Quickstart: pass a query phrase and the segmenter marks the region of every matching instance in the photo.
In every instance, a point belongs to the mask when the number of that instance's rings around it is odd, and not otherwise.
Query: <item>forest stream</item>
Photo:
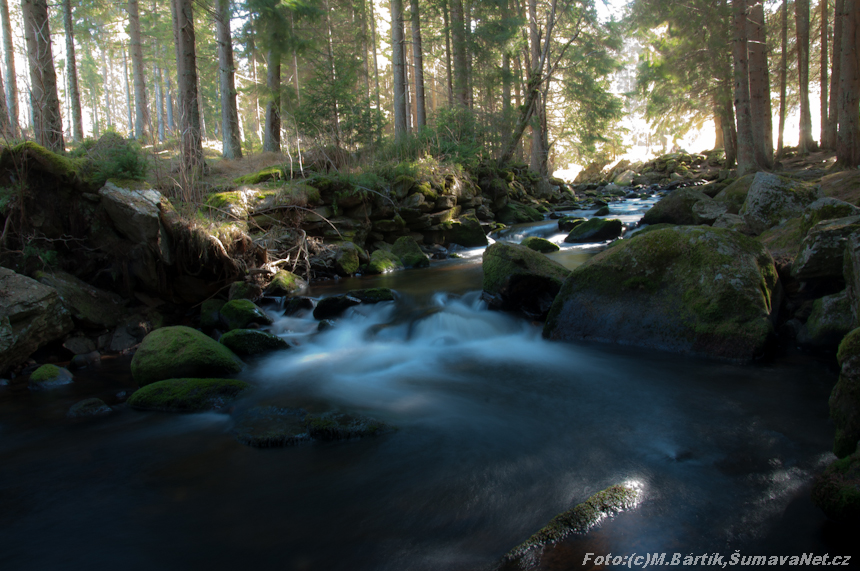
[[[135,387],[124,356],[77,375],[71,387],[44,393],[30,392],[24,384],[0,388],[0,570],[95,569],[478,570],[498,568],[505,554],[562,512],[612,484],[631,483],[642,491],[642,503],[581,535],[570,536],[534,564],[541,569],[579,569],[585,554],[706,553],[757,555],[852,555],[857,541],[811,504],[809,491],[812,475],[832,459],[833,426],[828,418],[828,397],[837,377],[835,363],[798,353],[746,366],[617,346],[544,341],[538,325],[504,313],[488,311],[481,297],[481,248],[421,269],[312,285],[309,296],[322,296],[381,285],[398,291],[396,301],[354,307],[332,328],[316,335],[316,320],[302,313],[287,317],[274,305],[267,309],[276,322],[270,329],[295,345],[253,363],[239,376],[257,387],[227,414],[209,413],[183,415],[135,411],[118,404],[119,414],[75,423],[64,416],[70,405],[85,396],[98,396],[114,406]],[[258,405],[314,409],[315,403],[376,418],[397,430],[366,439],[263,449],[244,446],[232,435],[236,417]],[[498,238],[518,242],[526,235],[542,235],[564,247],[552,257],[572,269],[598,250],[564,244],[553,219],[514,227]],[[630,200],[620,219],[633,223],[655,200]]]

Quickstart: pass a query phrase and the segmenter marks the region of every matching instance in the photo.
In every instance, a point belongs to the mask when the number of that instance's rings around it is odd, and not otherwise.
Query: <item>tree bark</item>
[[[179,117],[182,144],[183,170],[190,175],[198,174],[204,166],[200,125],[200,113],[197,94],[198,90],[193,10],[191,0],[172,0],[174,35],[177,57]]]
[[[773,156],[772,117],[764,15],[763,0],[754,0],[749,7],[747,23],[749,68],[750,98],[753,137],[756,155],[756,162],[764,168],[773,168]]]
[[[451,0],[451,30],[453,54],[453,88],[455,100],[461,106],[468,107],[469,99],[467,62],[467,52],[465,34],[465,24],[462,0]]]
[[[10,134],[13,137],[18,137],[19,131],[18,112],[19,114],[17,83],[14,60],[14,54],[10,19],[7,0],[0,0],[0,18],[2,18],[3,41],[4,51],[4,65],[6,76],[5,86],[6,100],[8,111]]]
[[[544,121],[542,114],[543,108],[540,93],[536,97],[534,112],[535,116],[531,124],[532,142],[531,146],[530,165],[531,170],[540,172],[545,152],[543,143],[544,139],[542,129]],[[541,76],[540,38],[537,21],[537,0],[529,0],[528,5],[529,43],[530,74],[532,77]]]
[[[147,101],[145,87],[144,68],[139,13],[138,0],[128,0],[129,31],[133,78],[135,109],[135,117],[134,132],[135,138],[142,140],[146,135],[149,121]]]
[[[820,16],[820,115],[820,142],[822,147],[826,146],[827,126],[830,120],[828,113],[828,15],[828,0],[819,0]]]
[[[108,69],[108,63],[106,55],[106,49],[102,49],[101,52],[102,68],[102,72],[104,79],[104,99],[105,109],[106,129],[111,129],[112,125],[111,118],[110,91],[109,89],[110,81]]]
[[[815,149],[815,142],[812,137],[811,114],[809,95],[809,39],[810,13],[809,0],[795,0],[795,13],[797,33],[798,72],[799,80],[798,90],[800,103],[799,152],[807,153]]]
[[[781,8],[781,55],[779,72],[780,90],[780,102],[779,115],[778,136],[776,156],[780,157],[783,151],[787,101],[787,15],[787,4],[788,0],[783,0]]]
[[[426,110],[422,43],[420,25],[419,3],[418,0],[411,0],[411,19],[413,46],[414,76],[416,107],[416,130],[420,131],[426,124]]]
[[[128,135],[133,135],[134,124],[133,115],[133,108],[129,86],[128,77],[128,70],[127,55],[125,47],[123,47],[123,78],[124,92],[127,108]]]
[[[62,4],[66,51],[66,68],[67,80],[69,88],[69,102],[71,109],[71,120],[72,126],[71,131],[72,137],[74,142],[80,142],[83,138],[82,116],[77,74],[74,41],[74,31],[72,19],[72,15],[71,0],[63,0]]]
[[[837,162],[845,167],[856,168],[860,165],[860,0],[844,0],[842,16],[843,21],[841,51],[841,61],[838,116]]]
[[[396,143],[404,140],[408,132],[407,119],[406,81],[404,66],[403,47],[404,38],[402,18],[402,0],[391,0],[390,4],[391,8],[392,58],[394,109],[394,135]]]
[[[265,125],[263,150],[267,152],[281,152],[281,139],[280,135],[281,125],[281,71],[280,54],[274,50],[270,50],[267,57],[268,61],[267,70],[267,89],[269,95],[265,115]]]
[[[220,88],[221,98],[223,155],[224,159],[238,159],[242,157],[241,142],[238,119],[237,98],[234,74],[235,70],[230,25],[231,13],[229,0],[218,0],[216,11],[216,21],[219,62]]]
[[[157,63],[154,67],[155,87],[156,109],[157,121],[156,121],[158,141],[161,142],[165,142],[165,122],[164,95],[162,73],[161,67]]]
[[[377,111],[381,111],[381,102],[379,78],[379,72],[377,52],[376,21],[374,8],[374,4],[371,0],[370,5],[370,16],[372,39],[373,57],[375,84],[375,91],[376,107]]]
[[[830,97],[827,127],[824,144],[828,149],[835,149],[837,145],[838,111],[838,103],[839,89],[841,74],[841,56],[842,34],[843,19],[840,15],[844,12],[844,0],[835,0],[834,21],[832,69],[830,76]]]
[[[452,61],[451,40],[448,3],[447,0],[443,0],[444,33],[445,37],[445,48],[446,66],[448,103],[449,107],[453,107],[454,103],[454,91],[453,82]]]
[[[746,30],[747,10],[746,0],[732,0],[734,20],[733,56],[734,80],[734,101],[737,126],[737,139],[738,147],[737,151],[738,177],[760,170],[756,158],[752,127],[752,120],[750,106],[748,52]]]
[[[36,142],[50,150],[60,153],[64,152],[63,128],[59,100],[57,92],[56,73],[54,68],[48,16],[47,0],[22,0],[22,10],[27,48],[30,76],[31,103],[34,131]]]

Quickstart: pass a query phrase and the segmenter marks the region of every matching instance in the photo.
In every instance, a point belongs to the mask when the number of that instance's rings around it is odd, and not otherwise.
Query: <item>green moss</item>
[[[205,301],[201,304],[200,327],[207,330],[215,329],[220,327],[220,310],[226,302],[224,300],[216,299],[210,299]]]
[[[496,219],[503,223],[508,224],[525,223],[543,220],[544,216],[536,209],[532,206],[512,203],[509,203],[496,213]]]
[[[272,323],[272,319],[267,316],[264,312],[251,301],[246,299],[235,299],[227,302],[221,309],[220,314],[222,322],[226,325],[228,330],[237,329],[244,329],[253,324],[268,325]]]
[[[727,204],[729,213],[738,214],[745,201],[751,185],[755,177],[755,174],[749,174],[737,180],[725,188],[713,198],[715,200]]]
[[[400,258],[402,265],[407,268],[424,268],[429,267],[430,263],[428,258],[421,250],[414,238],[410,236],[398,238],[392,247],[391,253]]]
[[[525,239],[521,243],[521,245],[542,253],[548,253],[560,250],[559,246],[548,240],[540,237],[531,236]]]
[[[236,204],[242,204],[244,199],[243,200],[244,193],[240,191],[229,191],[225,192],[221,192],[210,194],[207,198],[205,204],[214,208],[223,209],[228,206]]]
[[[237,355],[241,357],[256,356],[274,351],[289,349],[289,345],[286,341],[279,337],[270,333],[258,330],[248,329],[235,329],[226,333],[220,338],[220,342]]]
[[[135,409],[168,412],[198,412],[214,410],[220,410],[238,398],[251,387],[248,383],[238,380],[203,378],[174,378],[151,383],[135,392],[128,400],[128,405]]]
[[[860,356],[860,328],[857,328],[848,333],[843,339],[839,345],[837,353],[837,359],[840,365],[841,365],[847,360],[854,357]]]
[[[58,178],[69,180],[76,179],[84,163],[82,159],[72,160],[62,155],[52,152],[32,141],[26,141],[4,149],[0,161],[4,168],[15,167],[20,167],[24,160],[34,162],[42,170]]]
[[[36,369],[30,376],[29,381],[35,383],[39,383],[53,380],[59,377],[62,373],[61,368],[51,364],[45,364]]]
[[[764,244],[774,258],[789,258],[793,260],[797,255],[804,238],[808,229],[804,229],[803,218],[797,217],[784,221],[784,222],[766,231],[756,238]]]
[[[371,255],[366,272],[369,274],[381,274],[403,269],[402,263],[399,257],[389,252],[382,250],[376,250]]]
[[[514,245],[497,242],[485,250],[482,261],[483,277],[482,289],[491,294],[498,294],[509,287],[510,282],[520,276],[538,276],[554,285],[557,290],[571,272],[560,264],[539,253],[520,245]]]
[[[146,336],[132,359],[131,366],[132,375],[139,387],[170,378],[185,377],[206,377],[235,374],[242,370],[244,364],[229,349],[200,332],[185,326],[173,326],[155,330]]]
[[[439,197],[438,193],[434,191],[432,187],[430,182],[425,181],[419,183],[415,185],[414,190],[419,193],[423,195],[428,202],[434,202]]]
[[[293,295],[303,290],[308,285],[300,277],[286,270],[278,270],[265,290],[267,295],[280,296],[286,296]]]
[[[68,418],[89,418],[102,416],[110,414],[114,411],[100,399],[96,398],[90,398],[79,402],[72,406],[67,413]]]
[[[379,287],[377,288],[372,288],[348,291],[348,295],[357,299],[363,303],[367,303],[372,304],[387,301],[395,301],[395,292],[389,288]]]
[[[488,245],[488,241],[479,221],[475,218],[464,216],[457,220],[444,224],[444,239],[443,241],[446,245],[451,244],[457,244],[466,247],[475,247]]]
[[[603,206],[596,211],[594,215],[595,216],[599,217],[606,216],[610,214],[610,210],[608,206]]]
[[[568,243],[579,243],[600,242],[616,238],[620,236],[623,230],[623,226],[620,220],[614,219],[593,218],[585,222],[574,227],[567,236],[564,241]]]
[[[826,468],[823,473],[817,476],[813,482],[812,495],[812,500],[829,518],[839,522],[852,523],[860,519],[860,453],[856,453],[845,458],[835,461]]]
[[[274,166],[272,167],[268,167],[257,172],[239,177],[235,178],[233,182],[240,185],[255,185],[266,181],[279,179],[283,177],[283,166]]]
[[[857,215],[857,208],[848,203],[823,203],[819,202],[813,204],[806,210],[801,228],[804,235],[814,226],[821,221],[830,220]]]

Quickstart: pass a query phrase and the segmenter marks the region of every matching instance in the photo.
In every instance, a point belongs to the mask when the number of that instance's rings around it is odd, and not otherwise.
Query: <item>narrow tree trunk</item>
[[[394,102],[394,136],[396,143],[404,140],[408,131],[407,120],[406,83],[403,53],[403,47],[402,0],[390,0],[391,20],[393,88]]]
[[[715,101],[713,111],[713,117],[715,128],[715,139],[714,150],[723,149],[724,151],[725,144],[725,140],[723,122],[722,118],[721,105]]]
[[[446,69],[447,79],[447,89],[448,103],[449,107],[453,107],[454,103],[454,91],[452,63],[451,39],[448,0],[443,0],[443,12],[444,24],[445,46]]]
[[[33,118],[34,135],[37,143],[55,152],[64,152],[63,128],[56,82],[56,73],[54,68],[48,16],[47,0],[22,0],[22,12],[30,72],[31,103]]]
[[[836,0],[834,12],[833,53],[832,62],[832,68],[830,76],[830,96],[827,129],[825,136],[825,147],[831,149],[835,149],[837,145],[838,113],[838,106],[839,88],[841,77],[841,57],[842,35],[843,19],[841,15],[844,11],[844,0]]]
[[[804,154],[815,149],[815,142],[812,137],[811,116],[809,97],[809,29],[810,13],[809,0],[795,0],[795,13],[797,33],[798,68],[800,108],[799,151]]]
[[[111,82],[108,71],[108,65],[106,55],[106,49],[101,49],[102,70],[102,74],[104,78],[104,93],[105,115],[106,129],[111,129],[112,125],[111,120],[110,90],[109,86]]]
[[[266,106],[263,150],[267,152],[281,152],[281,141],[280,137],[281,121],[280,115],[281,111],[281,73],[280,56],[275,50],[270,50],[267,57],[268,61],[267,70],[267,81],[268,101]]]
[[[301,106],[301,95],[300,82],[298,70],[297,50],[294,48],[292,53],[293,57],[293,72],[294,84],[296,95],[296,100],[298,105]],[[293,17],[291,13],[290,17],[291,33],[293,30]],[[329,18],[327,15],[327,22]]]
[[[749,81],[752,129],[756,157],[756,161],[761,167],[769,169],[773,167],[773,153],[772,118],[769,77],[763,4],[763,0],[754,0],[748,11],[747,27],[748,39]]]
[[[172,0],[174,31],[177,60],[180,127],[182,140],[183,170],[191,176],[199,173],[204,166],[200,125],[200,113],[197,94],[198,90],[193,10],[191,0]]]
[[[734,20],[733,56],[734,68],[734,101],[737,124],[737,137],[738,147],[737,151],[738,175],[742,176],[759,170],[755,153],[750,106],[748,52],[746,30],[747,9],[746,0],[732,0]]]
[[[133,76],[135,111],[135,121],[134,130],[135,138],[142,140],[146,134],[149,121],[145,87],[144,68],[139,15],[138,0],[128,0],[128,7],[130,44]],[[196,88],[196,71],[195,73],[195,90]]]
[[[467,52],[465,36],[465,24],[462,0],[451,0],[451,32],[453,48],[453,89],[456,102],[463,107],[468,107],[469,101],[467,59]]]
[[[465,52],[466,74],[466,81],[468,97],[468,105],[469,109],[474,109],[474,97],[473,74],[472,70],[473,66],[473,44],[471,26],[471,21],[472,5],[471,1],[466,0],[464,7],[465,36]]]
[[[543,142],[544,138],[542,130],[543,118],[543,106],[539,93],[535,105],[535,119],[531,122],[532,144],[531,148],[530,165],[531,170],[540,172],[545,152]],[[537,0],[529,0],[528,7],[529,41],[529,53],[531,66],[530,73],[532,77],[539,77],[541,73],[540,46],[540,37],[537,20]]]
[[[166,140],[165,133],[164,102],[164,94],[162,80],[162,72],[160,66],[156,64],[154,67],[155,87],[156,108],[157,122],[157,133],[159,142],[163,142]]]
[[[845,0],[842,15],[843,22],[841,52],[841,66],[838,117],[837,160],[839,164],[852,168],[860,167],[860,0]]]
[[[417,109],[416,118],[416,127],[419,132],[426,124],[426,111],[422,43],[420,25],[419,3],[418,0],[411,0],[411,22],[412,28],[414,73],[415,96]]]
[[[83,138],[82,116],[81,111],[80,95],[78,85],[74,40],[74,30],[72,20],[71,0],[63,0],[62,4],[66,51],[66,67],[67,81],[69,88],[69,102],[71,109],[71,133],[74,142],[80,142]]]
[[[133,115],[133,108],[129,86],[128,77],[128,71],[127,54],[124,46],[123,48],[123,77],[124,93],[126,101],[127,111],[128,131],[129,135],[133,135],[134,124]]]
[[[172,83],[169,72],[166,75],[166,108],[167,130],[172,133],[175,129],[174,110],[174,101]]]
[[[329,68],[330,84],[334,87],[338,79],[334,56],[333,41],[333,33],[331,17],[331,13],[328,0],[324,0],[325,11],[326,15],[327,37],[327,53]],[[339,102],[336,94],[338,89],[334,88],[334,97],[332,97],[332,113],[334,125],[335,148],[340,149],[342,141],[342,136],[340,126],[340,115]]]
[[[826,146],[827,126],[830,119],[828,116],[828,15],[828,0],[819,0],[820,16],[820,44],[821,46],[820,55],[820,141],[822,147]]]
[[[731,96],[732,92],[732,85],[727,83],[722,104],[722,118],[724,145],[726,160],[726,168],[730,168],[734,166],[737,160],[738,151],[737,132],[733,104]]]
[[[17,83],[14,60],[14,53],[12,39],[11,24],[8,7],[7,0],[0,0],[0,17],[2,21],[4,56],[4,65],[6,76],[5,89],[10,131],[11,137],[17,137],[19,133],[18,111],[18,102]]]
[[[2,78],[0,74],[0,136],[6,139],[10,138],[14,136],[12,131],[9,112],[6,100],[6,93]]]
[[[373,1],[371,0],[370,3],[370,17],[372,37],[373,59],[375,83],[375,91],[376,107],[377,111],[381,111],[381,104],[379,78],[379,72],[377,52],[376,21]]]
[[[199,88],[199,83],[196,92],[197,104],[199,112],[200,130],[201,137],[201,141],[208,139],[206,123],[205,118],[205,114],[204,101],[202,96],[202,92]],[[199,77],[199,69],[197,72],[198,79]]]
[[[779,115],[778,136],[776,156],[781,157],[784,145],[784,134],[786,117],[787,97],[787,8],[788,0],[783,0],[781,8],[781,55],[779,72],[780,84],[780,102]]]
[[[227,159],[237,159],[242,157],[241,142],[239,131],[237,100],[234,75],[235,70],[230,25],[231,13],[229,0],[217,0],[216,22],[219,57],[220,89],[221,95],[223,157]]]
[[[416,114],[415,107],[414,94],[411,84],[412,75],[409,63],[411,59],[411,48],[412,44],[411,39],[406,37],[405,28],[404,24],[403,60],[404,64],[404,76],[407,107],[407,132],[414,132],[414,119]],[[404,21],[405,23],[405,14]]]

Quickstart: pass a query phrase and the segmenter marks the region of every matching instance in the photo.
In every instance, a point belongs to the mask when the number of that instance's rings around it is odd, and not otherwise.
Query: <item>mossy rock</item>
[[[843,218],[860,215],[860,208],[846,202],[829,197],[825,197],[817,200],[807,207],[802,216],[802,232],[805,234],[814,226],[822,221]]]
[[[400,258],[403,266],[407,268],[424,268],[429,267],[430,263],[428,258],[421,250],[415,239],[410,236],[405,236],[397,239],[392,248],[391,253]]]
[[[57,290],[64,305],[78,325],[87,328],[111,328],[117,325],[126,312],[122,298],[115,294],[98,289],[69,274],[62,272],[47,273],[38,271],[35,277],[40,282]]]
[[[844,257],[848,241],[851,236],[860,233],[860,216],[852,216],[833,220],[821,221],[809,230],[792,265],[792,274],[796,279],[807,280],[814,278],[839,279],[844,276]]]
[[[361,300],[346,294],[342,294],[324,298],[319,301],[314,309],[313,313],[314,319],[323,320],[339,316],[345,311],[351,307],[361,304]]]
[[[666,223],[680,225],[694,225],[703,223],[701,218],[695,214],[692,207],[701,201],[709,201],[713,200],[698,189],[685,188],[676,190],[664,197],[645,213],[642,219],[643,224],[653,224]]]
[[[347,295],[357,299],[362,303],[369,304],[373,304],[388,301],[394,301],[396,297],[395,291],[389,288],[381,287],[371,288],[355,290],[350,290]]]
[[[241,360],[226,347],[198,331],[184,326],[172,326],[155,330],[146,336],[132,359],[131,366],[132,376],[140,387],[162,380],[181,377],[203,378],[235,374],[241,371],[244,365]]]
[[[482,260],[484,297],[488,299],[492,308],[521,312],[532,319],[544,319],[565,278],[570,274],[570,270],[542,254],[522,245],[515,245],[498,242],[485,249]]]
[[[856,524],[860,519],[860,451],[832,463],[814,479],[812,490],[812,500],[825,514],[830,519],[844,523]]]
[[[294,295],[306,289],[307,287],[307,282],[295,274],[286,270],[279,270],[274,276],[271,281],[265,289],[266,295],[281,297]]]
[[[232,283],[229,289],[228,298],[229,300],[240,299],[245,299],[253,301],[258,299],[262,296],[262,291],[259,285],[242,281]]]
[[[743,206],[752,183],[756,174],[748,174],[734,181],[723,189],[712,198],[718,202],[725,203],[728,208],[728,212],[732,214],[738,214]]]
[[[79,402],[72,406],[67,413],[67,417],[76,419],[85,418],[91,418],[105,416],[112,413],[113,409],[107,405],[101,399],[95,398],[90,398]]]
[[[352,439],[380,435],[391,431],[392,427],[383,422],[370,418],[358,415],[353,415],[335,412],[328,412],[321,414],[310,414],[305,419],[310,437],[314,439],[327,441]]]
[[[538,252],[543,253],[549,253],[559,251],[561,247],[546,239],[532,236],[525,239],[521,242],[521,245]]]
[[[780,261],[793,261],[797,256],[806,233],[803,229],[803,220],[799,216],[785,221],[782,223],[767,230],[756,238],[762,242],[769,251],[774,259]]]
[[[601,242],[618,238],[623,233],[623,226],[620,220],[614,219],[610,219],[592,218],[585,222],[574,227],[564,240],[567,243],[590,243]]]
[[[509,225],[513,224],[540,221],[545,217],[535,208],[531,206],[521,204],[509,203],[496,212],[496,220]]]
[[[775,226],[788,219],[801,215],[806,208],[822,196],[820,187],[766,172],[757,172],[754,177],[743,205],[739,212],[744,218],[751,229],[757,234]]]
[[[86,161],[82,159],[70,159],[64,156],[50,151],[44,147],[32,141],[26,141],[9,147],[5,147],[0,154],[0,166],[5,170],[11,170],[15,172],[21,167],[47,173],[62,181],[69,182],[80,182],[80,173]]]
[[[313,298],[301,296],[297,297],[293,297],[286,300],[284,304],[284,316],[290,316],[304,310],[312,310],[316,307],[316,302]]]
[[[286,341],[279,337],[270,333],[258,330],[250,329],[235,329],[226,333],[220,338],[220,342],[228,348],[235,354],[241,357],[256,356],[275,351],[289,349],[290,345]]]
[[[829,399],[830,415],[834,422],[836,429],[833,451],[837,457],[843,458],[855,452],[860,435],[860,328],[856,328],[847,334],[838,347],[837,358],[841,368],[838,380],[832,391]]]
[[[50,390],[56,388],[71,384],[73,381],[73,376],[71,372],[64,368],[51,364],[45,364],[36,369],[30,376],[28,382],[28,386],[31,390],[38,391]]]
[[[311,440],[305,419],[308,414],[302,409],[296,409],[268,406],[266,407],[254,407],[238,415],[233,429],[233,433],[239,442],[248,446],[259,448],[282,447],[294,445]]]
[[[444,245],[457,244],[464,247],[478,247],[487,245],[488,241],[480,222],[475,218],[465,216],[456,220],[442,224],[442,231],[443,237],[442,242]]]
[[[626,484],[618,484],[596,493],[570,510],[556,516],[544,527],[521,544],[506,554],[503,558],[508,561],[520,560],[528,551],[545,547],[558,542],[573,533],[584,533],[597,525],[606,518],[637,506],[641,500],[641,490],[637,487]]]
[[[218,328],[222,327],[220,313],[221,308],[225,305],[226,301],[219,299],[210,299],[205,301],[201,304],[200,325],[201,329],[208,330],[218,329]]]
[[[602,206],[595,212],[594,216],[599,217],[601,217],[606,216],[610,214],[610,210],[608,206]]]
[[[734,231],[700,226],[674,226],[637,234],[628,240],[622,240],[577,268],[565,282],[552,307],[544,331],[546,337],[561,340],[582,339],[633,345],[745,362],[760,354],[772,330],[770,316],[777,275],[773,260],[760,242]]]
[[[425,200],[429,202],[435,201],[440,196],[437,192],[433,190],[431,183],[427,181],[416,183],[411,192],[417,192],[424,196]]]
[[[381,250],[376,250],[371,255],[366,271],[367,274],[381,274],[403,269],[403,265],[399,257],[392,253]]]
[[[233,182],[238,185],[253,185],[272,180],[280,180],[283,176],[283,166],[271,166],[263,169],[257,172],[235,178]]]
[[[852,329],[854,320],[847,292],[843,290],[840,293],[820,298],[814,301],[812,310],[806,322],[805,327],[798,339],[801,344],[823,347],[828,346],[836,347]]]
[[[334,267],[339,276],[351,276],[358,272],[361,262],[362,255],[366,256],[361,248],[351,242],[343,242],[338,246],[334,261]]]
[[[558,221],[559,231],[564,232],[569,232],[579,225],[587,221],[587,219],[582,217],[578,217],[562,216]]]
[[[238,398],[251,387],[249,383],[239,380],[212,378],[173,378],[149,384],[133,393],[127,402],[134,409],[167,412],[191,412],[220,411]]]
[[[249,300],[243,299],[237,299],[226,302],[220,311],[221,321],[226,327],[228,331],[234,329],[247,329],[249,325],[253,324],[262,325],[270,325],[273,321],[262,310]]]

